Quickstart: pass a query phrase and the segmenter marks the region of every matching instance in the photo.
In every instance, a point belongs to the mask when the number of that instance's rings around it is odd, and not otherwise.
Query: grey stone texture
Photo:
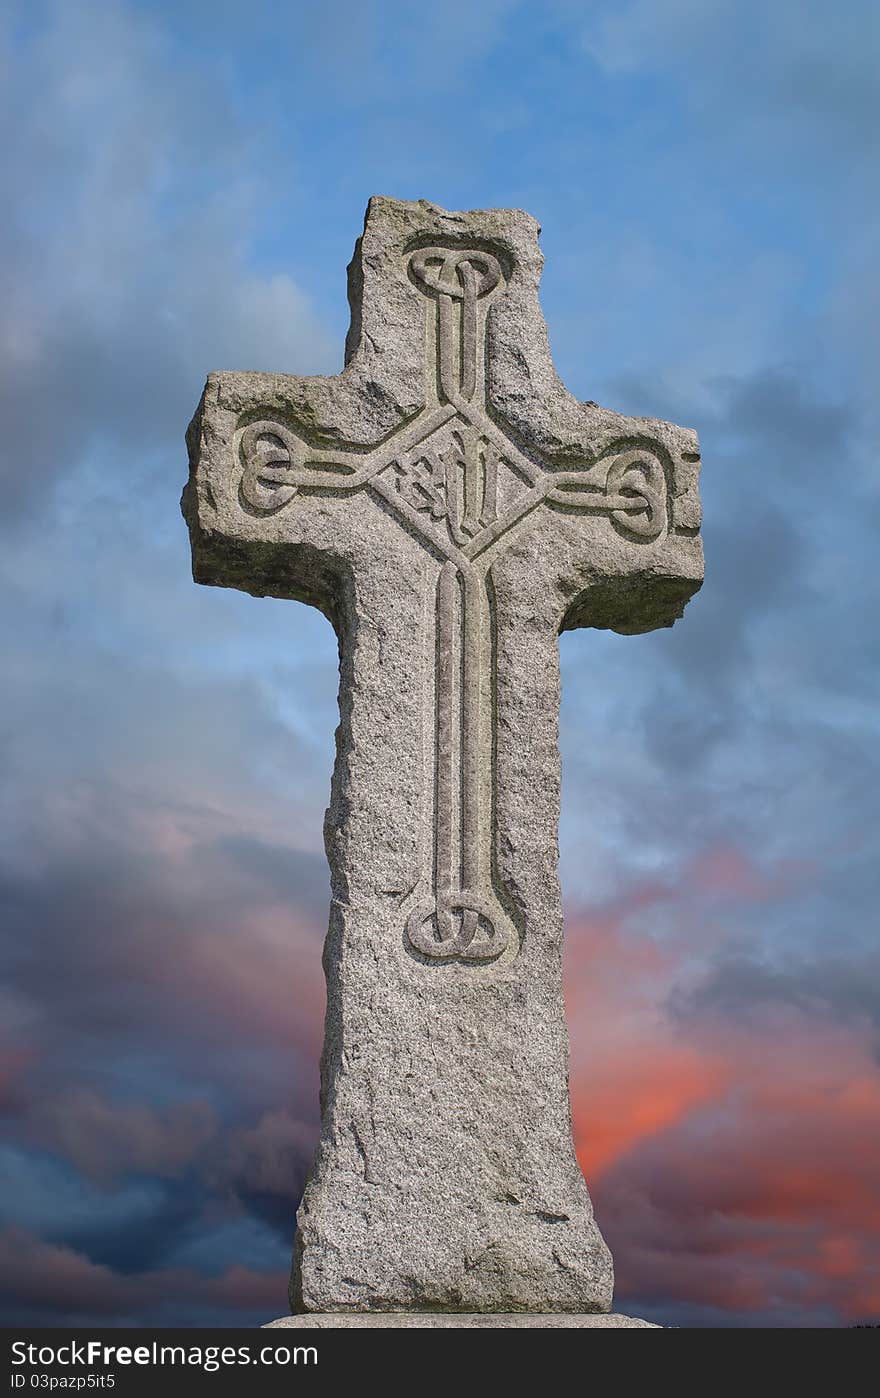
[[[537,294],[542,262],[535,219],[517,209],[449,213],[429,203],[373,198],[349,271],[351,322],[342,374],[315,378],[228,372],[211,374],[187,436],[191,474],[181,502],[191,537],[195,581],[308,602],[324,611],[337,631],[340,655],[339,728],[325,839],[333,883],[324,959],[329,997],[321,1075],[322,1133],[300,1210],[290,1299],[296,1312],[603,1313],[611,1307],[613,1271],[571,1143],[567,1041],[561,986],[562,918],[557,870],[560,779],[558,633],[582,625],[635,633],[673,624],[702,580],[696,434],[663,421],[625,417],[571,397],[555,374]]]
[[[662,1328],[649,1322],[617,1313],[598,1313],[582,1314],[561,1312],[537,1314],[511,1313],[382,1313],[378,1312],[338,1313],[306,1313],[287,1316],[269,1323],[261,1328],[326,1329],[351,1328],[459,1328],[467,1329],[530,1328]]]

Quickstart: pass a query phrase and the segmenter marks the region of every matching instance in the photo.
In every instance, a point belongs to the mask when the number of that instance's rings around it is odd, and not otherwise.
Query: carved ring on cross
[[[305,445],[298,436],[279,422],[258,421],[247,426],[242,435],[239,449],[243,467],[240,496],[251,507],[269,513],[281,509],[293,499],[299,488],[298,483],[290,478],[297,469],[302,471],[306,463]]]
[[[478,302],[492,292],[503,280],[501,265],[493,254],[482,250],[427,247],[414,251],[409,262],[410,272],[423,291],[436,299],[437,311],[438,363],[440,398],[468,417],[467,407],[482,391],[481,376],[478,372],[479,348],[481,334]],[[460,302],[460,330],[457,336],[455,327]]]
[[[437,247],[428,247],[417,250],[410,259],[410,267],[414,276],[429,291],[457,299],[480,298],[495,288],[503,278],[499,260],[491,253],[469,249],[452,249]]]
[[[667,527],[667,483],[661,458],[653,446],[617,450],[607,471],[601,505],[617,527],[643,540],[655,540]],[[547,503],[566,506],[571,509],[590,509],[596,507],[596,495],[590,492],[590,481],[582,470],[557,472],[553,478],[553,488],[548,490],[545,496]]]

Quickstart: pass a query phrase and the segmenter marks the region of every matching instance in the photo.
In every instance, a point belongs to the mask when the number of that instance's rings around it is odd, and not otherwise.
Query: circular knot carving
[[[455,249],[428,247],[419,249],[412,254],[409,265],[413,276],[430,293],[459,299],[484,296],[496,287],[503,278],[499,261],[493,254],[478,250]]]
[[[431,959],[458,958],[469,961],[494,961],[509,945],[511,933],[497,917],[497,911],[488,900],[468,889],[457,894],[449,891],[442,892],[436,899],[428,899],[416,905],[410,913],[406,925],[406,935],[412,947]]]
[[[611,463],[606,480],[607,497],[616,497],[621,503],[609,513],[614,524],[641,539],[648,540],[657,538],[666,527],[666,484],[661,462],[652,452],[640,449],[624,451]]]
[[[304,446],[296,434],[279,422],[262,420],[252,423],[242,433],[239,449],[243,468],[240,490],[241,499],[253,509],[266,513],[275,512],[289,502],[297,493],[297,484],[293,478],[297,468],[302,468],[304,457]]]

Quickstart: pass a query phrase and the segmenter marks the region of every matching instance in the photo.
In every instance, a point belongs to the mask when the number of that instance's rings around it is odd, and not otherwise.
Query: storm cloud
[[[577,395],[698,427],[704,454],[706,584],[676,628],[639,638],[580,632],[562,637],[563,885],[567,902],[566,982],[576,1146],[616,1261],[620,1307],[672,1324],[851,1324],[880,1314],[880,978],[878,907],[877,349],[876,26],[870,5],[719,3],[448,4],[423,13],[391,0],[282,13],[266,3],[14,5],[2,24],[5,186],[14,194],[0,230],[4,697],[0,719],[0,1293],[5,1321],[17,1324],[256,1324],[283,1312],[296,1206],[316,1140],[328,873],[321,838],[336,720],[336,641],[325,618],[306,608],[193,585],[178,502],[186,468],[182,434],[211,368],[336,372],[346,326],[344,271],[370,193],[432,199],[451,208],[520,205],[540,217],[547,260],[542,297],[559,372]]]

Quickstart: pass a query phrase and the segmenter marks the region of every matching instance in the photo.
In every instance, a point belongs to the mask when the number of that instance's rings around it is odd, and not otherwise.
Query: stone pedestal
[[[270,1323],[262,1328],[319,1329],[416,1328],[506,1329],[633,1328],[662,1328],[646,1321],[621,1314],[531,1313],[490,1314],[486,1313],[316,1313],[287,1316]]]

